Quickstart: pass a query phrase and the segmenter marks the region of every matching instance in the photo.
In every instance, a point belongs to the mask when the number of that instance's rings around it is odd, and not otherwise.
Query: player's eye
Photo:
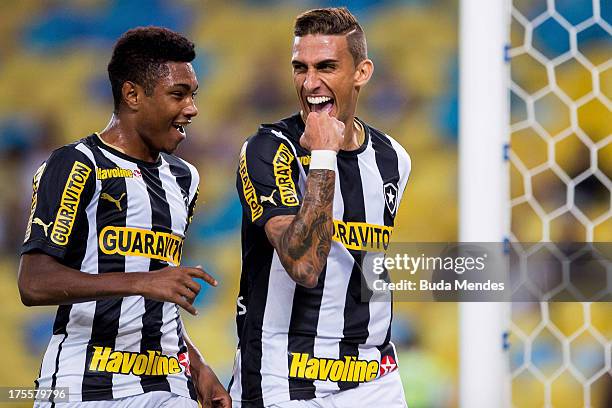
[[[296,73],[300,73],[305,72],[306,68],[304,65],[300,64],[294,64],[293,67],[293,71]]]
[[[172,94],[170,95],[172,95],[178,98],[183,98],[184,94],[183,92],[179,91],[174,91],[170,93]]]
[[[198,93],[199,92],[193,92],[192,94],[192,98],[195,99]]]
[[[336,65],[334,64],[324,64],[318,67],[319,71],[330,72],[336,69]]]

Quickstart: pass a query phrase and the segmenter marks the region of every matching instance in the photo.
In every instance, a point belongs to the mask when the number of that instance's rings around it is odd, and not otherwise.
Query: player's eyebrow
[[[320,61],[315,64],[316,67],[320,67],[332,65],[336,65],[338,62],[338,60],[334,59],[327,59]]]
[[[334,65],[339,63],[339,60],[331,58],[323,60],[319,61],[318,61],[314,64],[316,67],[320,67],[325,66]],[[295,59],[291,61],[291,62],[293,66],[306,66],[307,64],[299,60]]]
[[[191,87],[189,84],[183,83],[176,83],[171,86],[173,88],[177,87],[182,88],[186,91],[188,91],[192,88]],[[193,92],[197,91],[199,87],[199,85],[198,83],[193,91]]]

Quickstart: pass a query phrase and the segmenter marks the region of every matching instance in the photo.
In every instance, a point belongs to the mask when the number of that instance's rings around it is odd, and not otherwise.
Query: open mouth
[[[185,128],[186,124],[173,123],[172,126],[180,133],[184,136],[186,135]]]
[[[326,96],[318,96],[316,97],[310,96],[306,98],[307,100],[310,111],[315,112],[325,112],[330,113],[334,105],[334,99],[330,97]]]

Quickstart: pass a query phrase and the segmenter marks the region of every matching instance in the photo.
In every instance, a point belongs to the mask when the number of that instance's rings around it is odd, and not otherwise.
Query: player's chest
[[[187,223],[188,203],[188,193],[181,188],[173,177],[158,170],[154,171],[126,166],[126,168],[106,168],[100,167],[96,169],[96,191],[93,202],[96,208],[90,208],[90,212],[95,212],[98,224],[109,225],[120,225],[130,228],[164,230],[179,235],[183,235]]]
[[[344,157],[338,157],[334,189],[334,218],[341,219],[353,219],[358,220],[386,218],[388,222],[394,219],[399,203],[399,191],[398,187],[399,179],[398,175],[388,175],[382,172],[374,159],[371,160],[367,157],[353,156],[348,158]],[[304,183],[300,188],[305,191],[305,178],[299,181]]]

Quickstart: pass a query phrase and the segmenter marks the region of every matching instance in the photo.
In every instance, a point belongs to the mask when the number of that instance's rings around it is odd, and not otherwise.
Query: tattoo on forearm
[[[279,254],[288,254],[282,258],[283,262],[295,279],[299,282],[310,277],[315,273],[317,278],[325,263],[331,247],[331,243],[333,227],[333,201],[335,185],[335,172],[330,170],[311,170],[308,175],[302,207],[281,238],[279,244]]]

